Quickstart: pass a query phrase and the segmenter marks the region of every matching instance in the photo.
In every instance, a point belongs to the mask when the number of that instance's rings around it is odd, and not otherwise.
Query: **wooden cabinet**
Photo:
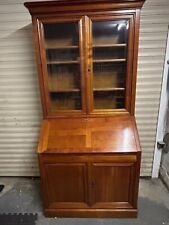
[[[57,1],[30,2],[24,3],[32,16],[33,32],[43,113],[43,119],[38,148],[39,161],[43,192],[44,212],[46,216],[97,217],[136,217],[137,210],[138,185],[141,153],[134,116],[136,76],[140,10],[145,0],[75,0],[59,0]]]
[[[74,156],[53,154],[43,155],[40,159],[41,169],[43,176],[43,183],[44,192],[47,196],[45,204],[46,204],[45,213],[48,215],[55,215],[55,209],[58,216],[71,216],[76,215],[80,216],[99,217],[98,213],[100,209],[108,209],[109,216],[135,216],[136,210],[136,201],[135,197],[137,188],[137,180],[135,176],[136,168],[138,165],[137,161],[139,161],[140,154],[128,154],[124,156],[118,153],[119,154],[110,154],[108,157],[103,154],[94,156],[93,155],[83,154],[83,156],[78,155]],[[101,216],[106,216],[107,212],[101,211]]]

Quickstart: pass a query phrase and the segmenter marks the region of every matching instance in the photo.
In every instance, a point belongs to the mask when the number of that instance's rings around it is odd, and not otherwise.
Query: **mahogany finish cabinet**
[[[143,0],[57,0],[59,1],[28,2],[24,3],[32,16],[33,32],[38,69],[40,89],[43,112],[43,119],[38,148],[38,153],[42,185],[44,212],[46,216],[85,217],[137,217],[137,202],[141,152],[139,144],[138,135],[134,115],[136,77],[137,67],[138,37],[139,30],[140,10],[144,2]]]

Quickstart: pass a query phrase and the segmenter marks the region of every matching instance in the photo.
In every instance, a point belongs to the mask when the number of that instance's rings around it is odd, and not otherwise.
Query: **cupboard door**
[[[132,54],[132,48],[131,43],[132,37],[131,20],[130,18],[116,17],[109,18],[92,17],[90,23],[90,48],[92,57],[91,58],[91,89],[92,100],[91,109],[92,112],[109,111],[130,111],[130,96],[131,70],[132,62],[129,62]]]
[[[99,163],[92,163],[91,168],[91,192],[92,206],[95,208],[132,208],[132,198],[133,192],[132,185],[134,177],[133,178],[134,170],[134,163],[101,163],[97,162]]]
[[[53,164],[44,164],[45,168],[44,167],[45,174],[43,180],[44,178],[44,185],[45,185],[48,197],[48,202],[49,208],[86,208],[87,206],[87,176],[87,168],[85,163],[55,163]]]
[[[42,58],[44,61],[42,64],[44,73],[44,82],[46,93],[47,108],[48,114],[53,115],[60,113],[79,113],[85,111],[84,92],[84,84],[83,65],[84,63],[82,59],[83,57],[83,47],[82,32],[82,28],[83,18],[69,19],[63,19],[49,18],[41,20],[41,40],[40,42],[42,50],[41,49]]]

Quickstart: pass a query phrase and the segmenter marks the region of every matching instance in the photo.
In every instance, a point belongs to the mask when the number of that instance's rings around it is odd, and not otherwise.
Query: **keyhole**
[[[93,188],[96,184],[95,183],[95,181],[91,181],[91,185]]]

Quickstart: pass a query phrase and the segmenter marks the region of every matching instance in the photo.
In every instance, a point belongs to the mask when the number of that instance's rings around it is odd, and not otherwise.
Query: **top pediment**
[[[36,1],[25,2],[24,4],[31,14],[41,14],[45,13],[50,14],[48,13],[62,12],[66,13],[67,12],[75,12],[80,11],[78,12],[89,11],[93,11],[97,10],[102,11],[106,10],[123,9],[132,9],[141,8],[143,5],[145,0],[91,0],[59,0],[55,1]]]

